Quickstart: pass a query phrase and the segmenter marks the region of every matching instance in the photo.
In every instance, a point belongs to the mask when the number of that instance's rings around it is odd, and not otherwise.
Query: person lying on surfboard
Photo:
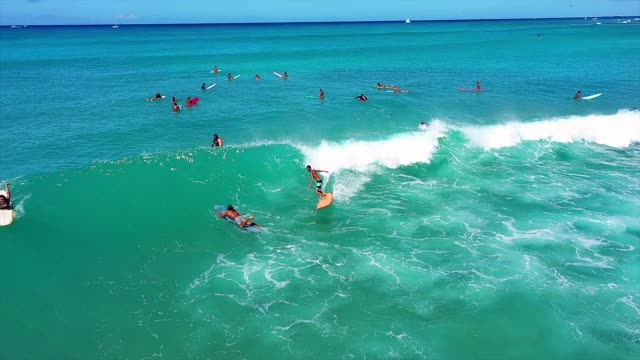
[[[162,95],[161,95],[158,91],[154,97],[147,98],[147,101],[152,101],[159,100],[165,97]]]
[[[391,86],[394,92],[401,92],[405,93],[409,91],[408,90],[404,90],[399,88],[398,86],[394,85]]]
[[[10,184],[8,181],[5,185],[7,196],[1,195],[0,196],[0,210],[12,210],[11,195],[10,188]]]
[[[575,100],[580,100],[582,97],[581,90],[579,90],[574,97]]]
[[[256,218],[251,215],[245,218],[245,217],[241,215],[234,209],[232,205],[228,205],[225,212],[218,212],[219,216],[224,219],[225,215],[234,220],[237,225],[241,228],[248,227],[246,226],[251,226],[262,227],[252,221]]]
[[[306,168],[308,172],[310,172],[311,176],[311,180],[308,186],[306,187],[308,188],[312,185],[315,180],[316,184],[316,187],[315,192],[319,195],[323,197],[327,196],[326,195],[322,190],[323,180],[318,174],[318,172],[323,172],[328,173],[328,171],[324,170],[312,169],[310,165],[307,165]]]
[[[362,101],[366,101],[369,99],[363,94],[359,95],[361,96],[356,96],[355,98],[360,100]]]

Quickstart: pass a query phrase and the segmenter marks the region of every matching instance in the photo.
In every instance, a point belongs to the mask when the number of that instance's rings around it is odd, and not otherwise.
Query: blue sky
[[[306,21],[350,21],[393,20],[406,18],[431,20],[454,19],[545,17],[625,16],[640,15],[640,0],[430,0],[232,0],[109,0],[105,1],[89,0],[0,0],[0,25],[25,24],[66,24],[195,23],[261,22]]]

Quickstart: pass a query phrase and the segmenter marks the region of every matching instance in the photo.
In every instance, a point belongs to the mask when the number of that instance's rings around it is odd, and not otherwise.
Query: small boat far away
[[[411,22],[410,18],[407,18],[405,21],[406,24],[410,24]]]
[[[115,24],[116,25],[112,25],[112,28],[116,29],[119,28],[119,25]]]

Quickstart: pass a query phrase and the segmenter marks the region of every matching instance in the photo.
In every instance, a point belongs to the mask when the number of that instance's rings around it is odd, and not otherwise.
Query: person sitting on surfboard
[[[574,97],[575,100],[578,100],[582,98],[581,90],[579,90]]]
[[[256,218],[251,215],[246,218],[238,213],[233,207],[232,205],[228,205],[226,211],[221,213],[219,211],[218,213],[221,218],[227,216],[236,222],[237,225],[242,228],[244,227],[251,226],[262,227],[252,221]]]
[[[211,147],[222,147],[223,141],[222,143],[222,139],[217,135],[219,134],[214,134],[213,137],[212,143]]]
[[[481,89],[481,85],[479,81],[477,81],[476,88],[477,91],[480,91]]]
[[[283,74],[283,78],[287,79],[288,77],[288,73],[285,71]]]
[[[259,74],[256,74],[255,79],[256,80],[260,80],[261,78]]]
[[[366,101],[369,99],[363,94],[359,95],[361,96],[356,96],[355,98],[360,100],[362,101]]]
[[[321,87],[320,92],[319,99],[323,99],[325,98],[325,94],[322,88]]]
[[[11,194],[10,189],[10,183],[7,182],[5,185],[7,196],[1,195],[0,196],[0,210],[12,210]]]
[[[231,73],[228,73],[228,77],[227,75],[228,80],[233,80],[233,77]]]
[[[201,86],[202,91],[203,90],[206,90],[206,86],[204,82],[203,82]]]
[[[307,188],[311,186],[314,181],[316,182],[316,187],[315,192],[319,195],[323,197],[327,196],[326,195],[322,190],[323,180],[318,174],[318,172],[323,172],[328,173],[328,171],[324,170],[322,170],[312,169],[310,165],[307,165],[306,168],[308,172],[310,172],[311,176],[311,180]]]

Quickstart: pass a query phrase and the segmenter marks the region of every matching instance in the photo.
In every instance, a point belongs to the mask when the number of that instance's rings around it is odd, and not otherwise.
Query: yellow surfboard
[[[320,199],[317,205],[316,209],[320,209],[328,206],[332,203],[333,199],[333,194],[331,193],[326,193],[326,195]]]

